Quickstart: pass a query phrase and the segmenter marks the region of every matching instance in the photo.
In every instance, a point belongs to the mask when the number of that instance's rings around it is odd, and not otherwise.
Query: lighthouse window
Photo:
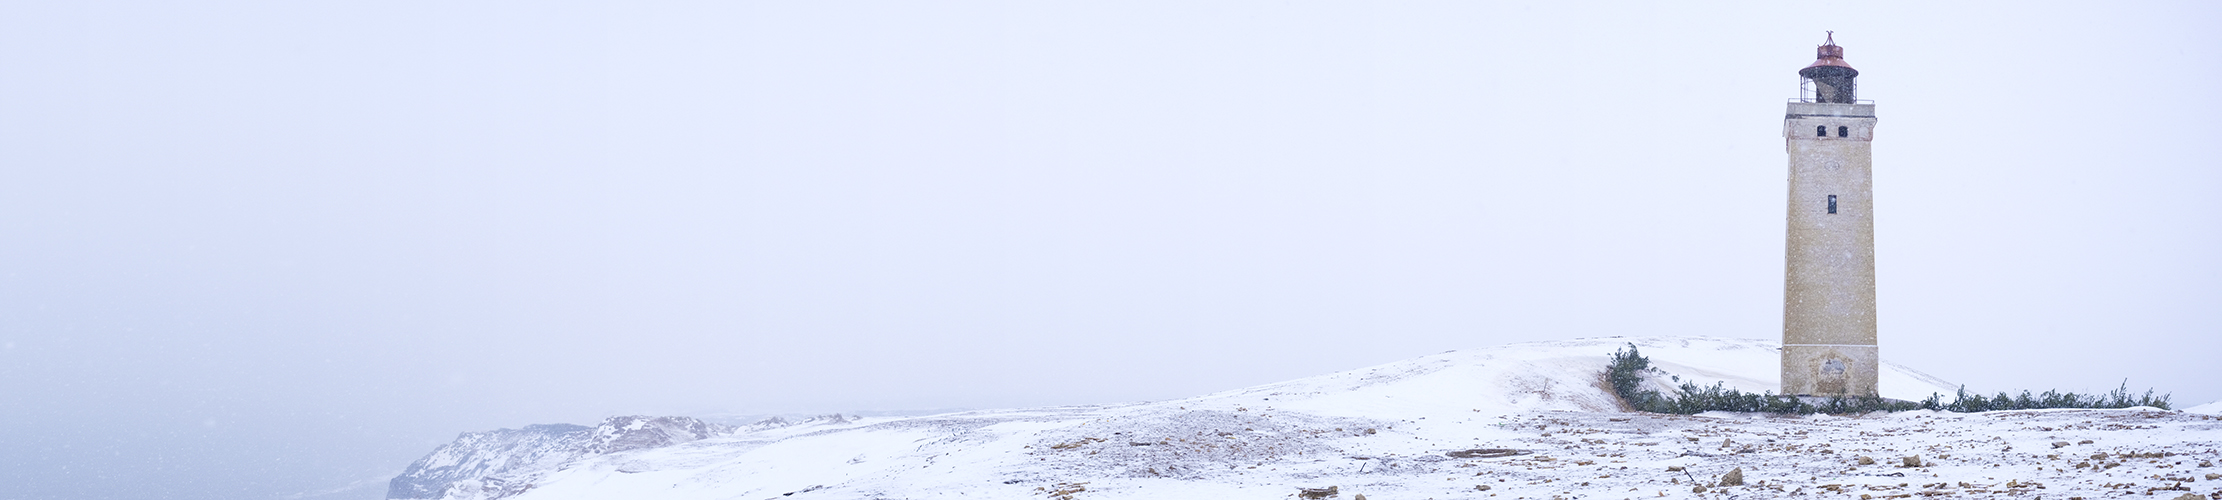
[[[1826,125],[1817,126],[1816,131],[1816,137],[1827,137]]]
[[[1837,129],[1837,133],[1838,137],[1848,137],[1848,127],[1844,126],[1839,126]]]
[[[1827,200],[1827,213],[1832,214],[1837,214],[1837,195],[1828,195]]]

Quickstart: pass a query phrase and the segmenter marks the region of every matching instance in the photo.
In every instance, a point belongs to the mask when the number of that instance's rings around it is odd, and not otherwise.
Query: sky
[[[0,426],[0,498],[381,499],[385,480],[457,433],[630,414],[725,415],[1025,407],[1170,399],[1350,369],[1456,349],[1579,337],[1673,335],[1780,338],[1787,175],[1780,117],[1825,30],[1834,30],[1880,118],[1873,147],[1882,356],[1978,391],[2156,389],[2185,407],[2222,398],[2213,367],[2222,351],[2222,156],[2217,156],[2222,5],[2212,2],[1823,3],[1487,2],[0,2]]]

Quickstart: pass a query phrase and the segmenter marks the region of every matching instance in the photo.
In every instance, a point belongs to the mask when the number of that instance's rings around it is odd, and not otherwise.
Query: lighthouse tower
[[[1872,196],[1871,145],[1876,118],[1873,103],[1856,99],[1856,70],[1843,60],[1843,48],[1834,43],[1832,31],[1826,44],[1817,47],[1817,61],[1801,70],[1801,96],[1788,104],[1784,131],[1789,159],[1787,257],[1781,381],[1781,394],[1824,396],[1876,396],[1878,364]]]

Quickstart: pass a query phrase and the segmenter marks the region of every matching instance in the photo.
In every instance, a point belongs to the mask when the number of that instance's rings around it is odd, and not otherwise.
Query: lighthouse
[[[1876,116],[1872,102],[1857,99],[1857,71],[1844,60],[1844,49],[1833,43],[1833,31],[1817,50],[1816,61],[1800,70],[1801,95],[1788,103],[1784,127],[1788,159],[1787,255],[1781,371],[1781,395],[1844,396],[1877,396],[1878,361],[1871,147]]]

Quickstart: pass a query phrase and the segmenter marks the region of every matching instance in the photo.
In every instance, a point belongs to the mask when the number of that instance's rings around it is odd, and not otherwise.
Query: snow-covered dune
[[[1705,337],[1614,337],[1525,343],[1447,352],[1371,367],[1214,394],[1173,402],[1183,406],[1267,405],[1319,415],[1410,418],[1478,412],[1491,415],[1543,410],[1614,411],[1620,408],[1603,379],[1603,371],[1612,353],[1632,344],[1660,370],[1680,379],[1657,379],[1653,388],[1666,393],[1678,381],[1692,381],[1704,386],[1720,383],[1748,392],[1771,392],[1779,387],[1779,342],[1765,340]],[[1916,400],[1938,393],[1952,394],[1957,386],[1905,367],[1885,361],[1878,382],[1885,398]]]
[[[468,435],[426,459],[450,466],[443,475],[412,470],[406,492],[397,478],[394,498],[494,499],[1034,498],[1287,498],[1299,487],[1334,487],[1380,499],[1504,495],[1509,497],[1641,490],[1645,497],[1694,495],[1684,480],[1712,482],[1731,465],[1774,487],[1820,488],[1825,475],[1843,484],[1886,485],[1912,481],[1909,471],[1941,477],[1952,465],[1943,461],[1903,470],[1858,465],[1852,454],[1930,453],[1932,462],[1996,455],[1996,460],[1961,465],[1972,474],[2043,459],[2058,434],[2096,435],[2097,429],[2130,431],[2105,438],[2167,448],[2205,443],[2208,456],[2222,426],[2180,412],[2099,411],[1993,412],[2029,416],[2005,430],[2002,419],[1919,411],[1867,417],[1672,416],[1622,413],[1601,378],[1610,353],[1633,343],[1661,370],[1660,389],[1680,380],[1765,392],[1777,384],[1779,352],[1774,341],[1729,338],[1649,337],[1537,342],[1447,352],[1377,366],[1178,400],[1115,405],[980,411],[902,418],[822,418],[799,422],[769,421],[698,439],[698,431],[659,441],[670,430],[628,440],[658,446],[579,448],[558,453],[537,446],[532,461],[504,458],[519,440]],[[1889,398],[1918,399],[1955,388],[1928,375],[1885,362],[1880,391]],[[456,464],[517,464],[478,468],[485,476],[466,478]],[[582,442],[612,442],[613,420],[594,439],[568,438]],[[1919,440],[1919,432],[1939,432],[1936,442],[1961,443],[1943,447]],[[2117,442],[2073,444],[2078,455]],[[1505,449],[1513,452],[1453,454],[1468,449]],[[663,427],[691,429],[685,421],[666,420]]]

